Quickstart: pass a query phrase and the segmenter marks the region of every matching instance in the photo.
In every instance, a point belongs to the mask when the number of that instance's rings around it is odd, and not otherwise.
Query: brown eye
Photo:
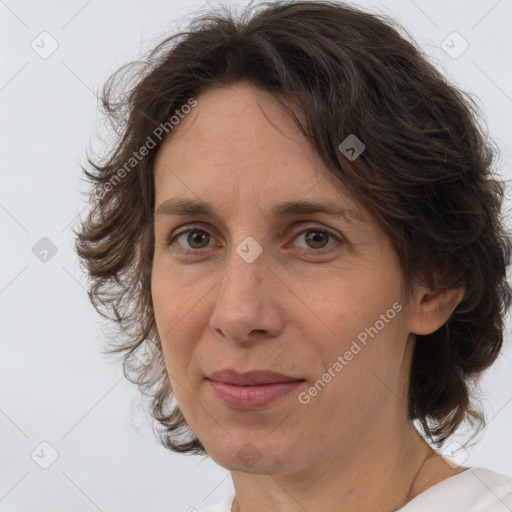
[[[310,249],[314,249],[321,250],[333,244],[328,244],[329,238],[334,239],[334,244],[338,241],[341,241],[337,236],[330,232],[322,229],[314,228],[310,228],[303,231],[296,236],[295,239],[300,239],[302,236],[304,240],[306,245],[301,248]]]
[[[203,249],[214,247],[216,244],[215,238],[205,230],[196,227],[187,229],[171,235],[168,240],[168,246],[177,245],[177,249],[188,253],[197,252]],[[341,242],[340,237],[329,231],[315,227],[311,227],[297,234],[293,240],[298,240],[303,239],[303,243],[295,246],[310,253],[314,252],[321,253],[329,252],[331,246],[336,246],[337,242]],[[331,238],[331,243],[328,242]]]
[[[308,231],[305,237],[305,242],[313,248],[323,248],[328,242],[329,238],[329,234],[323,231]]]
[[[210,241],[214,240],[213,239],[210,234],[203,230],[195,228],[185,230],[178,233],[171,237],[169,241],[169,246],[175,241],[179,241],[178,245],[185,250],[194,250],[207,248]]]

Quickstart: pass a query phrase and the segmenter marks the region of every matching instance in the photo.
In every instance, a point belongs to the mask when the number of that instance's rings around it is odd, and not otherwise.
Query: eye
[[[294,240],[303,239],[306,245],[301,248],[308,249],[315,249],[315,252],[326,252],[322,250],[341,241],[340,238],[333,233],[329,231],[315,227],[311,227],[305,230],[304,230],[297,234]],[[329,245],[328,243],[329,237],[335,241]]]
[[[197,227],[192,227],[171,235],[168,240],[168,245],[172,245],[177,242],[179,249],[187,252],[197,252],[202,249],[208,249],[217,245],[213,236],[206,231]],[[339,237],[333,233],[315,226],[312,226],[296,234],[293,240],[302,239],[306,245],[298,246],[301,249],[305,250],[309,253],[314,252],[321,253],[329,252],[331,249],[324,249],[342,241]],[[334,241],[329,244],[329,238]]]
[[[207,231],[197,228],[191,228],[179,232],[170,237],[168,241],[168,245],[174,244],[174,241],[178,241],[178,245],[185,250],[194,250],[207,248],[209,247],[208,243],[215,240]],[[184,244],[188,244],[188,247]],[[181,239],[182,243],[179,242]]]

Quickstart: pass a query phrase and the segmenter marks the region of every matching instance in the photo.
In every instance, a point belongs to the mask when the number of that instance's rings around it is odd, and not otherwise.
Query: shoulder
[[[473,467],[438,483],[417,496],[397,512],[430,512],[434,509],[438,512],[504,512],[512,510],[512,477],[481,467]]]

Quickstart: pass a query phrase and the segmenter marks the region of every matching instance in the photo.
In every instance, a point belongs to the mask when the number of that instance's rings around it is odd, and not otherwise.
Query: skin
[[[407,301],[400,263],[387,235],[369,214],[331,174],[272,95],[243,82],[229,87],[206,91],[197,98],[198,104],[179,124],[160,148],[155,163],[155,210],[167,199],[179,197],[209,202],[220,217],[156,215],[152,294],[156,321],[171,385],[185,418],[213,460],[231,471],[237,498],[233,510],[248,512],[279,510],[283,512],[338,510],[341,502],[345,511],[394,511],[428,487],[463,470],[450,467],[418,434],[407,417],[407,387],[415,334],[429,334],[445,323],[464,294],[462,288],[434,295],[418,284]],[[268,369],[305,380],[298,390],[260,410],[242,411],[228,407],[218,400],[205,376],[223,368]],[[298,400],[297,393],[308,390],[350,347],[358,334],[374,324],[397,302],[403,307],[307,405]],[[334,202],[357,212],[360,218],[345,219],[321,213],[297,215],[275,220],[268,216],[273,204],[303,199]],[[251,264],[241,258],[235,249],[250,235],[264,250]],[[236,455],[250,441],[260,458],[250,467]],[[169,244],[167,239],[179,229],[202,229],[191,242],[186,233]],[[319,233],[316,246],[305,236],[317,230],[329,231],[340,240]]]

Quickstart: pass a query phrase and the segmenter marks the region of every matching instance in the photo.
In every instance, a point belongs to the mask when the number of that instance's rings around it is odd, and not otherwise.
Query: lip
[[[218,399],[226,406],[237,409],[252,410],[262,409],[281,398],[289,394],[302,384],[303,381],[282,382],[271,384],[244,386],[229,384],[208,380]]]
[[[237,409],[252,410],[260,409],[265,407],[289,394],[304,382],[304,379],[299,379],[268,370],[256,370],[240,373],[230,369],[212,373],[207,379],[218,399],[226,406]]]
[[[232,369],[225,369],[223,370],[214,372],[207,378],[210,380],[223,383],[241,386],[253,386],[269,384],[284,383],[302,380],[305,380],[299,378],[287,376],[273,371],[265,370],[253,370],[245,372],[238,372]]]

